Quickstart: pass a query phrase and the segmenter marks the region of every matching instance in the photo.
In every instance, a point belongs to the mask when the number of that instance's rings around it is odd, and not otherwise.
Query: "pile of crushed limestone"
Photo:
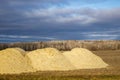
[[[86,49],[82,48],[75,48],[70,51],[61,52],[54,48],[47,48],[34,50],[29,52],[26,52],[22,49],[18,48],[7,48],[9,49],[1,50],[0,53],[0,74],[16,74],[29,72],[42,71],[65,71],[69,70],[84,69],[102,68],[106,68],[108,65],[98,56],[94,54],[90,51]]]

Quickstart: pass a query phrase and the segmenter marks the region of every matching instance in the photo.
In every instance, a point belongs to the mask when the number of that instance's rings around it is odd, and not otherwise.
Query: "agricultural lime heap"
[[[8,48],[4,50],[1,50],[0,53],[0,74],[16,74],[29,72],[44,71],[65,71],[70,70],[85,69],[102,68],[106,68],[108,65],[98,56],[94,54],[90,51],[86,49],[82,48],[75,48],[70,51],[67,51],[61,52],[54,48],[47,48],[34,50],[29,52],[25,52],[25,51],[19,48]]]

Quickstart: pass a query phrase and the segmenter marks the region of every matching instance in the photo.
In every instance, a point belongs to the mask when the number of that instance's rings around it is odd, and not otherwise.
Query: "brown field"
[[[25,73],[17,75],[18,74],[12,75],[0,75],[0,80],[120,80],[120,50],[103,50],[105,51],[101,50],[103,51],[93,51],[93,53],[101,57],[104,61],[110,65],[108,68],[104,69],[93,69],[81,70],[67,71],[63,72],[65,71],[47,71],[41,72],[29,73]]]

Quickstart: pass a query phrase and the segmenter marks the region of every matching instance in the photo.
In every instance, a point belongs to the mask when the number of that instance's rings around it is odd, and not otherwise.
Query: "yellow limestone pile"
[[[0,74],[14,74],[26,72],[42,71],[46,71],[55,70],[55,71],[62,70],[67,70],[84,69],[100,68],[104,68],[108,66],[102,59],[91,52],[89,50],[81,48],[75,48],[70,51],[67,51],[62,53],[57,50],[53,48],[49,48],[39,49],[29,52],[26,54],[24,53],[27,53],[23,50],[19,48],[7,48],[9,49],[1,50],[0,53]]]
[[[64,54],[62,54],[57,50],[53,48],[46,48],[44,49],[39,49],[32,51],[28,53],[27,54],[26,56],[28,57],[30,61],[29,62],[33,67],[35,69],[40,71],[49,70],[58,70],[56,71],[61,70],[72,70],[76,68],[62,55]]]
[[[19,48],[7,48],[9,49],[1,50],[0,53],[0,73],[3,74],[13,74],[25,72],[29,72],[32,71],[32,67],[28,64],[27,63],[26,59],[24,58],[23,54],[25,51]]]
[[[62,54],[66,56],[65,57],[77,68],[75,69],[85,69],[100,68],[104,68],[108,66],[108,64],[107,64],[98,56],[94,54],[90,51],[86,49],[82,48],[75,48],[70,51],[67,51]]]

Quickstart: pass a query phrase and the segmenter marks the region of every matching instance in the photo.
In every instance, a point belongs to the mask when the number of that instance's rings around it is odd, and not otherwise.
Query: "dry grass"
[[[112,67],[115,67],[120,68],[120,50],[108,50],[104,51],[94,51],[92,52],[99,56]]]

